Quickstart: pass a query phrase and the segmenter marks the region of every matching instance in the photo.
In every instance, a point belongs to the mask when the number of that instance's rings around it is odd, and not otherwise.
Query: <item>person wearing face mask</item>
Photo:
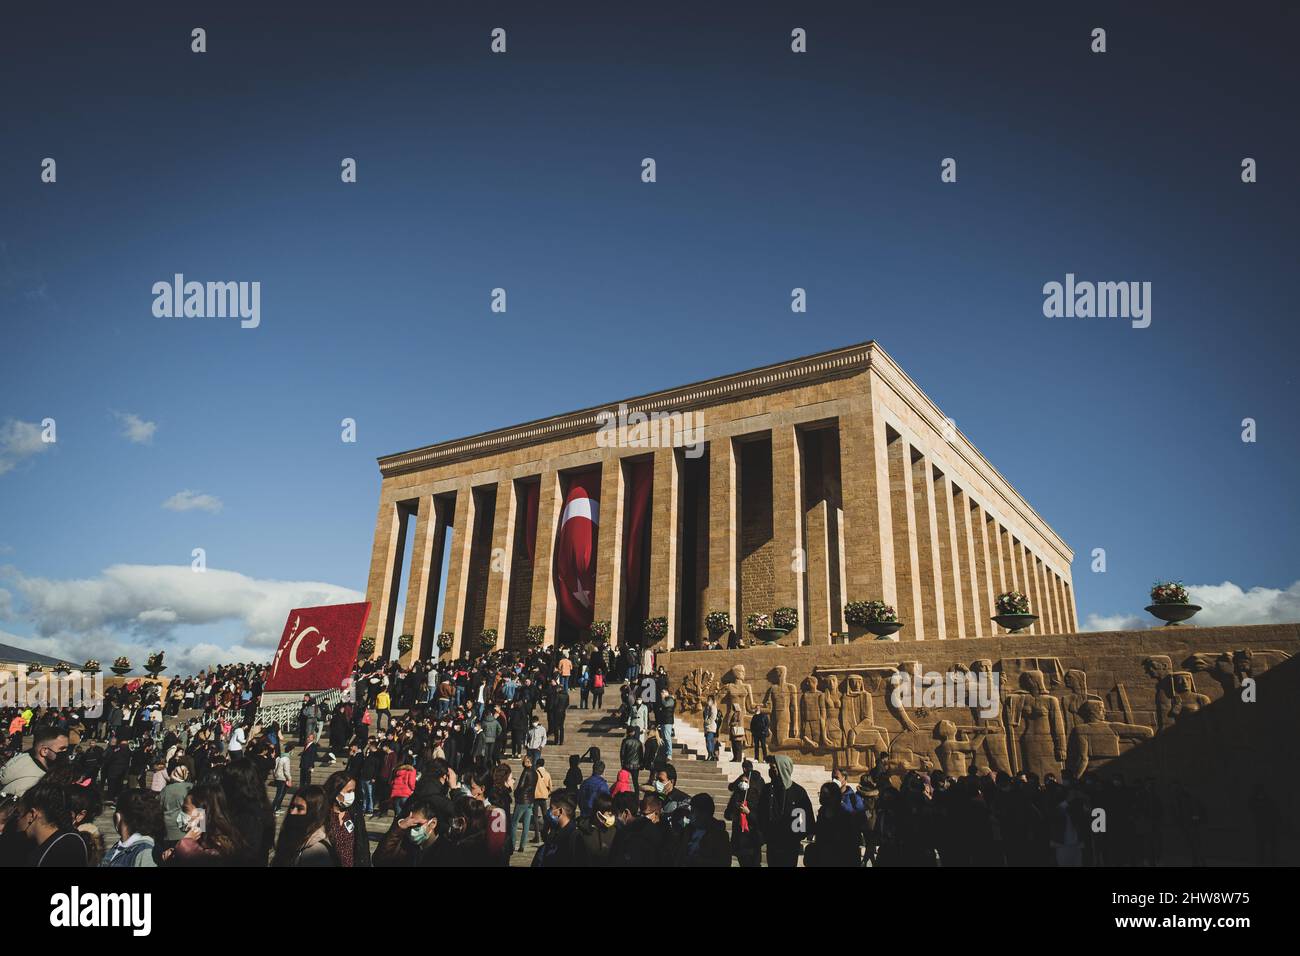
[[[691,795],[676,786],[677,774],[674,765],[666,763],[655,774],[653,785],[654,791],[663,804],[662,814],[674,836],[679,834],[689,821]]]
[[[668,827],[662,822],[662,803],[656,795],[648,794],[637,804],[635,794],[618,794],[615,805],[618,828],[610,854],[609,865],[617,867],[655,867],[670,864]]]
[[[438,839],[437,829],[438,825],[437,816],[431,804],[420,800],[411,803],[405,814],[395,822],[384,837],[375,853],[374,862],[375,867],[412,866],[420,865],[422,856]]]
[[[572,867],[578,865],[578,832],[575,820],[577,807],[575,799],[569,791],[559,790],[551,794],[549,802],[549,831],[542,847],[533,858],[532,866],[547,868]]]
[[[27,852],[24,863],[30,867],[87,867],[87,852],[86,843],[72,826],[72,819],[64,787],[49,781],[43,781],[30,786],[20,799],[6,830],[25,840]]]
[[[339,860],[326,831],[326,818],[329,810],[324,788],[320,786],[308,786],[298,790],[290,801],[288,812],[282,824],[274,855],[271,862],[271,867],[338,867]]]
[[[67,764],[70,758],[68,753],[69,739],[65,731],[47,725],[36,729],[31,750],[19,754],[8,761],[0,771],[0,791],[20,798],[51,770]]]
[[[151,792],[134,789],[126,792],[118,802],[114,816],[114,826],[119,836],[119,842],[105,854],[99,866],[117,868],[143,868],[156,867],[155,852],[163,838],[165,829],[161,806],[157,795]]]
[[[358,798],[357,780],[345,771],[338,771],[330,775],[324,786],[328,809],[326,820],[326,832],[338,856],[340,867],[367,867],[371,865],[369,843],[362,806]]]
[[[195,787],[186,797],[181,813],[187,833],[175,846],[163,853],[162,862],[172,866],[239,866],[248,862],[247,844],[243,836],[231,820],[222,788],[216,785],[201,785]]]
[[[759,804],[765,789],[761,776],[755,772],[751,761],[747,760],[742,763],[742,774],[728,786],[732,793],[724,813],[724,819],[732,823],[731,849],[741,867],[755,868],[761,865],[763,839],[755,809]]]
[[[602,867],[607,866],[617,829],[613,798],[605,791],[594,795],[589,811],[579,818],[577,825],[577,866]]]
[[[165,827],[163,849],[169,848],[185,836],[186,830],[176,821],[187,796],[194,786],[188,768],[183,764],[179,764],[171,770],[168,782],[160,794],[160,800]]]

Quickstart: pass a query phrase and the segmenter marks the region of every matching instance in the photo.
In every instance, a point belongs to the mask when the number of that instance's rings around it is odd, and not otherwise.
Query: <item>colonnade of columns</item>
[[[994,597],[1010,589],[1024,592],[1039,619],[1027,634],[1077,631],[1070,581],[992,510],[937,455],[902,436],[881,415],[870,410],[827,420],[776,424],[764,431],[707,436],[707,522],[697,528],[697,540],[682,540],[683,512],[697,503],[683,501],[685,451],[681,448],[654,448],[649,530],[648,617],[667,617],[672,647],[698,642],[708,611],[726,610],[738,631],[748,613],[792,606],[799,613],[798,644],[830,643],[833,633],[846,633],[842,608],[847,601],[881,600],[896,607],[903,641],[986,637],[996,633]],[[411,634],[414,647],[403,658],[433,656],[438,607],[441,600],[443,629],[454,633],[453,657],[484,628],[495,628],[508,647],[527,624],[544,626],[549,643],[557,632],[558,607],[551,570],[563,495],[563,472],[547,459],[534,474],[494,473],[488,482],[465,476],[440,493],[380,502],[368,591],[376,655],[389,655],[397,634]],[[645,450],[606,448],[600,451],[601,484],[594,618],[611,622],[612,640],[638,640],[642,621],[631,621],[624,578],[628,492],[627,463]],[[741,494],[763,495],[746,481],[744,450],[753,441],[770,444],[770,538],[755,542],[745,522]],[[536,538],[530,563],[521,548],[525,486],[537,481]],[[404,617],[398,632],[396,617],[408,525],[414,523]],[[689,548],[705,555],[690,581],[682,581],[683,560]],[[684,604],[692,607],[692,620],[682,620]]]

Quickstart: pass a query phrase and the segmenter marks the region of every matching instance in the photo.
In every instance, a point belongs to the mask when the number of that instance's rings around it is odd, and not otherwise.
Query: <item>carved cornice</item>
[[[383,478],[473,459],[598,431],[601,412],[617,413],[620,404],[627,406],[628,412],[684,412],[823,381],[859,374],[869,368],[874,342],[867,342],[614,402],[378,458]]]

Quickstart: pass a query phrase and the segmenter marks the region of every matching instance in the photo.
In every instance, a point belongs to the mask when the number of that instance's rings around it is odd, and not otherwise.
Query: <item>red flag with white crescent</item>
[[[579,629],[585,629],[592,623],[594,606],[597,529],[599,524],[599,471],[592,471],[575,475],[570,478],[560,519],[555,555],[554,574],[558,606],[565,619]]]
[[[281,640],[271,664],[270,673],[264,688],[266,692],[285,691],[316,691],[338,689],[352,672],[370,607],[369,601],[351,604],[299,608],[290,611]]]

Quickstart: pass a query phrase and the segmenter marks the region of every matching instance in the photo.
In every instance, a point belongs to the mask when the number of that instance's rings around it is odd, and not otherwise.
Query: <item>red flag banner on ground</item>
[[[634,608],[640,596],[643,558],[643,540],[649,516],[650,497],[653,485],[653,463],[650,458],[630,463],[629,473],[627,538],[624,544],[625,578],[627,585],[627,605]]]
[[[599,471],[589,471],[570,477],[559,524],[554,567],[554,575],[558,605],[564,619],[582,630],[591,625],[593,616],[597,530],[599,522]]]
[[[272,662],[265,692],[337,690],[352,672],[370,607],[369,601],[359,603],[294,609],[289,613],[284,632]]]

